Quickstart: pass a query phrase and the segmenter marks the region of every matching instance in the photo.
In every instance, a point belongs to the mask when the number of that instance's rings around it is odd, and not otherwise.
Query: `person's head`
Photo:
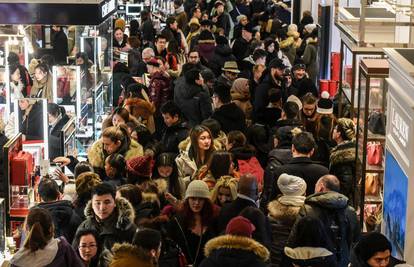
[[[218,179],[211,193],[211,198],[212,202],[220,206],[222,206],[227,203],[231,202],[237,198],[237,179],[230,176],[223,176],[219,179]]]
[[[256,64],[261,64],[265,65],[266,61],[267,54],[265,50],[259,49],[258,49],[254,51],[252,56],[255,63]]]
[[[202,18],[200,22],[200,31],[205,31],[203,30],[211,31],[212,25],[213,24],[211,20],[209,20],[208,14],[207,12],[203,12],[202,14]]]
[[[316,144],[314,139],[311,133],[307,132],[302,132],[293,136],[292,141],[292,153],[294,157],[302,156],[309,157],[313,154]]]
[[[138,207],[141,204],[142,200],[142,192],[140,188],[136,185],[130,184],[124,184],[126,185],[121,185],[117,190],[116,194],[116,198],[122,197],[128,200],[134,208]]]
[[[242,147],[246,145],[247,139],[245,135],[240,131],[230,131],[227,135],[227,143],[226,148],[228,151],[234,148]]]
[[[145,147],[154,140],[151,133],[147,127],[144,125],[140,124],[134,128],[131,134],[131,138],[138,142],[144,147]]]
[[[253,233],[256,229],[256,227],[252,224],[250,220],[244,217],[239,215],[231,219],[227,224],[225,233],[228,235],[233,235],[251,238]]]
[[[302,111],[305,116],[309,118],[314,116],[316,112],[317,98],[311,93],[306,93],[302,98],[302,102],[303,106]]]
[[[253,67],[253,78],[257,83],[260,80],[266,67],[265,66],[264,64],[258,64]]]
[[[153,57],[150,61],[146,62],[147,66],[148,73],[150,76],[155,74],[155,73],[160,71],[161,67],[161,65],[156,56],[154,59]]]
[[[88,54],[85,52],[78,52],[75,57],[75,62],[77,66],[83,66],[81,67],[86,68],[88,67],[88,63],[89,59]]]
[[[306,75],[306,66],[303,60],[297,60],[295,63],[295,64],[292,69],[293,75],[296,80],[300,80],[304,78]]]
[[[219,0],[215,2],[214,6],[216,10],[217,15],[219,16],[224,13],[224,7],[225,9],[224,3],[220,0]]]
[[[24,248],[30,250],[30,252],[35,252],[45,247],[53,237],[54,233],[54,226],[52,217],[50,213],[47,209],[35,207],[30,209],[25,222],[27,234],[26,238],[24,242]]]
[[[152,175],[153,164],[153,160],[151,155],[147,155],[143,156],[138,156],[128,160],[126,165],[127,167],[127,174],[128,182],[132,184],[140,184],[143,182],[150,180],[150,179]]]
[[[112,215],[116,207],[116,203],[115,201],[116,195],[116,191],[115,187],[111,184],[107,183],[101,183],[94,187],[92,191],[92,208],[95,215],[97,219],[101,221],[106,219]]]
[[[47,108],[48,116],[48,120],[49,124],[52,124],[58,121],[60,117],[62,117],[65,113],[65,109],[54,103],[48,103]]]
[[[115,153],[117,152],[122,154],[129,150],[130,143],[130,139],[126,125],[122,124],[121,124],[117,126],[112,126],[105,129],[102,134],[102,139],[103,147],[106,153],[111,154]]]
[[[74,176],[75,180],[77,179],[79,175],[85,172],[93,172],[93,168],[89,162],[87,161],[82,161],[78,163],[77,163],[74,170]]]
[[[34,75],[36,80],[38,81],[42,81],[44,78],[48,76],[49,70],[48,65],[44,64],[45,63],[40,63],[35,67],[35,71]]]
[[[270,73],[273,79],[281,80],[283,77],[285,67],[286,68],[281,59],[277,58],[275,58],[269,63]]]
[[[221,177],[225,175],[232,175],[234,171],[234,168],[232,158],[232,154],[228,152],[224,151],[214,151],[209,160],[207,164],[208,169],[209,169],[213,177],[217,180]]]
[[[126,162],[124,157],[120,154],[115,153],[110,155],[105,159],[105,170],[106,176],[110,177],[111,178],[119,177],[123,178],[125,176],[125,172]]]
[[[377,232],[372,232],[362,237],[355,247],[355,253],[358,258],[369,267],[388,267],[391,256],[392,248],[390,241],[382,234]]]
[[[98,174],[97,174],[92,171],[87,171],[78,175],[75,181],[75,187],[78,198],[78,200],[82,200],[86,203],[87,201],[91,199],[91,194],[94,187],[102,183],[102,182]]]
[[[100,242],[99,235],[94,229],[83,229],[78,231],[77,231],[74,239],[73,246],[81,260],[86,263],[89,263],[97,261],[100,254],[101,248]]]
[[[130,36],[128,39],[128,43],[131,47],[136,49],[140,48],[141,44],[141,41],[139,37],[134,35],[135,36]]]
[[[167,101],[161,108],[161,113],[163,117],[164,122],[168,128],[174,125],[178,122],[180,121],[181,113],[180,108],[172,101]]]
[[[148,255],[156,260],[160,257],[161,251],[161,245],[162,237],[160,232],[156,230],[148,228],[142,228],[144,229],[139,229],[134,235],[132,242],[132,244],[138,247],[143,249]]]
[[[273,136],[274,148],[291,148],[292,146],[292,140],[293,136],[303,131],[300,128],[296,127],[295,128],[291,126],[284,126],[279,128],[278,128],[274,135]]]
[[[208,186],[204,181],[200,180],[193,180],[188,186],[185,195],[185,200],[184,205],[187,204],[190,210],[193,214],[198,214],[202,213],[203,210],[206,203],[210,202],[210,194]]]
[[[305,216],[298,221],[297,226],[297,235],[294,236],[291,247],[295,248],[296,247],[319,247],[323,248],[330,249],[330,243],[329,238],[321,221],[317,218],[309,216]]]
[[[192,64],[196,64],[200,62],[200,56],[198,51],[194,49],[190,50],[190,51],[188,55],[188,63]]]
[[[20,59],[18,55],[14,52],[11,52],[10,50],[8,57],[7,56],[7,61],[10,66],[13,65],[19,65]]]
[[[255,200],[257,200],[258,196],[258,188],[257,179],[254,175],[250,174],[245,174],[240,177],[238,187],[238,192]]]
[[[190,13],[191,13],[193,18],[198,18],[196,19],[201,20],[202,14],[200,7],[197,7],[197,6],[193,8]]]
[[[252,25],[251,25],[248,23],[242,27],[242,33],[241,31],[242,38],[246,40],[248,42],[250,42],[252,40],[253,36],[253,32]]]
[[[340,184],[339,180],[336,176],[332,175],[324,175],[318,180],[315,186],[315,193],[328,192],[332,191],[335,192],[339,192],[340,190]]]
[[[161,178],[171,178],[175,171],[176,173],[175,155],[172,153],[162,153],[157,157],[156,164],[156,170]]]
[[[212,98],[213,102],[213,106],[217,109],[221,107],[222,105],[227,104],[231,102],[231,96],[230,91],[228,87],[222,84],[218,83],[219,84],[216,84]]]
[[[196,160],[197,166],[207,162],[208,158],[214,150],[214,146],[213,143],[214,139],[210,131],[207,127],[200,125],[193,127],[190,133],[191,147],[190,153]],[[205,156],[203,161],[202,156]]]
[[[354,121],[348,118],[339,118],[337,122],[336,126],[334,127],[332,139],[338,144],[344,141],[349,141],[355,139],[356,134],[355,130],[355,126]]]
[[[155,42],[155,46],[158,52],[161,52],[165,50],[163,49],[166,49],[167,38],[163,35],[158,35],[156,38]]]
[[[285,103],[282,108],[282,117],[285,119],[292,120],[297,118],[299,114],[299,109],[298,105],[294,102],[291,102],[289,101]]]
[[[193,68],[186,72],[184,75],[187,84],[188,83],[190,85],[196,85],[201,86],[204,84],[204,80],[201,74],[199,69]]]
[[[271,38],[267,38],[264,42],[265,44],[265,48],[266,52],[271,53],[269,54],[273,54],[275,51],[275,46],[276,42],[275,40]]]
[[[124,38],[124,31],[120,28],[115,28],[114,31],[114,36],[115,40],[119,43],[123,43],[122,42]]]
[[[22,76],[20,72],[20,69],[19,69],[17,64],[9,66],[9,69],[11,81],[16,82],[22,81]]]
[[[178,27],[178,24],[176,18],[173,16],[171,16],[167,18],[166,22],[166,26],[172,30],[175,31],[177,31]]]
[[[236,18],[238,22],[239,25],[243,26],[247,25],[249,21],[247,16],[242,14],[242,15],[237,16],[237,18]]]
[[[238,68],[238,65],[236,61],[226,61],[222,69],[224,76],[229,80],[233,82],[233,81],[237,79],[237,77],[240,72]]]
[[[300,177],[283,173],[278,177],[277,181],[277,185],[280,190],[284,196],[303,196],[306,194],[306,190],[307,186],[306,182]]]
[[[280,89],[278,88],[271,88],[268,92],[269,102],[280,107],[282,103],[282,93]]]
[[[129,117],[130,115],[127,109],[121,107],[117,107],[112,113],[112,125],[114,126],[118,126],[121,124],[125,124],[129,121]]]
[[[18,102],[19,108],[23,111],[28,110],[29,107],[33,105],[33,102],[28,99],[19,99]]]
[[[59,188],[57,184],[54,180],[47,178],[43,178],[40,182],[38,186],[38,192],[42,201],[47,202],[51,202],[55,201],[59,199],[61,195]]]
[[[146,48],[144,48],[142,52],[142,59],[144,62],[145,63],[149,62],[155,55],[154,50],[152,48],[148,47]]]
[[[210,131],[213,137],[214,138],[218,138],[220,135],[221,131],[221,127],[220,123],[217,120],[210,118],[202,121],[201,125],[207,127]]]

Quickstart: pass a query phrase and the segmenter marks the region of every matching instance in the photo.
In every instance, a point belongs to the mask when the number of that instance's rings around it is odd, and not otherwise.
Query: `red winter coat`
[[[161,72],[157,72],[152,75],[152,76],[150,80],[148,88],[149,88],[149,95],[151,102],[155,105],[157,112],[163,104],[170,100],[172,100],[173,93],[170,86],[171,80],[171,78],[166,76]]]

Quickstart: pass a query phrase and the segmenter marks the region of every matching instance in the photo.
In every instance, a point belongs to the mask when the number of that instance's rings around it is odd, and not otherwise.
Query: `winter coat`
[[[295,157],[285,165],[281,166],[274,171],[274,177],[272,183],[272,189],[270,199],[274,199],[281,193],[279,188],[277,185],[277,179],[282,173],[286,173],[290,175],[298,176],[304,179],[307,185],[306,195],[310,195],[314,192],[316,183],[319,179],[321,177],[329,173],[327,168],[319,164],[314,163],[310,158],[306,157]]]
[[[286,266],[292,266],[293,263],[297,265],[294,266],[306,267],[308,266],[317,267],[323,267],[327,266],[332,267],[337,267],[336,257],[332,252],[324,248],[316,247],[301,247],[293,248],[287,247],[284,249],[287,260],[288,261],[283,263],[285,264],[288,262],[291,264]]]
[[[210,62],[214,55],[215,49],[215,41],[213,40],[198,40],[197,47],[197,51],[199,52],[200,56],[201,59],[204,64],[204,62],[206,63]]]
[[[98,222],[95,214],[92,208],[92,201],[89,201],[85,209],[85,214],[86,218],[79,227],[77,231],[88,229],[92,229],[98,232],[103,248],[107,249],[111,249],[115,243],[119,243],[126,242],[131,243],[133,237],[136,230],[136,226],[134,223],[135,218],[135,214],[134,210],[129,201],[124,198],[120,197],[115,199],[116,206],[109,218],[106,219],[102,222]]]
[[[53,99],[52,88],[53,81],[52,76],[49,72],[43,80],[39,81],[35,79],[33,81],[33,85],[30,92],[30,97],[33,98],[45,98],[49,101],[47,102],[52,102]]]
[[[141,27],[142,35],[142,39],[143,41],[147,41],[151,43],[153,43],[156,35],[156,32],[153,26],[152,20],[148,19],[144,21],[143,20]]]
[[[112,259],[108,267],[124,267],[128,266],[145,267],[155,267],[156,265],[152,263],[152,259],[141,249],[136,246],[126,243],[121,244],[115,244],[112,250],[113,254]]]
[[[285,246],[294,223],[301,206],[304,204],[305,197],[300,202],[299,198],[291,198],[288,196],[284,196],[281,201],[277,199],[272,201],[268,204],[269,219],[271,227],[272,235],[272,244],[270,253],[271,255],[271,262],[273,267],[279,267],[282,260],[283,252]]]
[[[240,37],[234,41],[232,48],[233,55],[236,57],[238,64],[240,64],[242,60],[248,56],[249,46],[250,45],[248,41],[241,37]]]
[[[306,71],[309,76],[309,78],[315,85],[318,77],[318,70],[319,72],[318,66],[319,62],[318,61],[318,39],[316,38],[308,38],[306,41],[306,45],[304,53],[302,57],[303,60],[306,65]]]
[[[159,110],[163,104],[172,99],[172,94],[170,85],[171,79],[163,74],[162,72],[155,72],[151,77],[148,88],[149,92],[149,96],[151,101],[157,110]]]
[[[236,61],[236,57],[232,54],[232,50],[228,44],[223,45],[221,44],[215,47],[214,54],[208,63],[210,69],[212,70],[216,77],[220,76],[222,72],[222,68],[223,68],[226,61]]]
[[[255,94],[253,108],[253,117],[256,122],[260,123],[264,123],[264,117],[263,119],[265,109],[269,104],[269,98],[268,91],[273,88],[279,89],[283,91],[284,86],[283,82],[278,80],[276,81],[272,78],[270,74],[265,77],[264,77],[263,81],[259,84],[255,90]]]
[[[371,267],[367,263],[362,260],[356,249],[357,245],[358,247],[358,242],[353,248],[351,251],[350,258],[350,263],[349,267]],[[393,267],[399,264],[402,264],[406,262],[397,259],[391,256],[390,259],[389,264],[385,267]]]
[[[74,237],[77,229],[82,222],[81,218],[77,215],[73,208],[72,202],[65,200],[59,200],[61,201],[47,202],[39,203],[38,207],[46,209],[51,213],[54,222],[55,232],[55,236],[64,236],[68,242],[72,243]]]
[[[93,143],[89,151],[88,152],[88,160],[91,165],[95,170],[95,172],[99,172],[103,173],[103,171],[105,163],[106,156],[108,156],[106,152],[104,152],[104,148],[103,143],[101,138]],[[143,156],[144,153],[142,145],[141,145],[135,141],[136,140],[131,139],[129,148],[124,154],[125,160],[128,160],[138,156]]]
[[[175,160],[177,166],[178,172],[178,177],[180,181],[181,182],[187,186],[190,182],[191,181],[193,176],[196,172],[198,169],[197,165],[194,159],[191,159],[189,155],[189,149],[191,144],[189,142],[185,150],[181,151],[180,153]]]
[[[254,266],[256,267],[267,266],[266,262],[269,258],[269,252],[263,245],[251,238],[232,235],[222,235],[224,236],[219,236],[209,241],[205,247],[205,253],[206,257],[200,265],[200,267],[247,267]]]
[[[230,220],[235,217],[239,215],[241,211],[247,207],[257,207],[255,203],[253,201],[238,197],[234,200],[234,201],[223,206],[220,212],[218,219],[218,229],[220,233],[224,232],[227,225]]]
[[[187,138],[189,134],[189,130],[186,122],[185,122],[180,121],[175,124],[171,126],[166,128],[163,134],[161,139],[161,143],[163,147],[163,151],[178,154],[179,150],[178,146],[180,142]]]
[[[64,156],[63,153],[63,147],[61,147],[61,131],[62,129],[66,124],[69,120],[69,118],[65,113],[61,118],[53,127],[49,129],[49,158],[53,159],[59,156]]]
[[[11,267],[25,267],[29,266],[34,267],[84,267],[84,263],[80,260],[76,253],[70,244],[66,241],[64,237],[51,239],[46,246],[42,249],[40,249],[35,252],[31,252],[30,249],[20,248],[13,256],[10,261]]]
[[[328,192],[316,193],[307,197],[305,201],[305,205],[300,209],[296,222],[289,237],[288,246],[290,246],[292,241],[296,239],[296,224],[302,217],[309,216],[321,220],[328,236],[335,248],[339,247],[338,255],[340,259],[337,258],[338,266],[343,267],[347,266],[349,262],[350,250],[352,246],[359,238],[359,232],[360,232],[358,219],[355,211],[352,207],[348,205],[348,198],[340,193],[330,191]],[[339,228],[337,236],[331,231],[331,224],[328,219],[330,217],[334,217],[338,218],[335,223]]]
[[[200,86],[195,84],[191,85],[185,82],[184,76],[176,80],[176,84],[174,90],[174,101],[180,108],[183,114],[188,121],[190,127],[193,127],[199,124],[204,120],[210,117],[212,113],[211,99],[207,90]]]
[[[68,49],[68,39],[64,31],[60,30],[61,31],[55,32],[52,36],[52,41],[51,45],[53,48],[53,53],[54,59],[56,64],[65,64],[67,63]]]
[[[223,72],[217,79],[216,81],[218,85],[219,84],[220,84],[228,88],[229,92],[230,91],[233,84],[233,81],[229,80],[224,74]]]
[[[30,112],[23,121],[23,115],[25,111],[19,111],[19,120],[20,124],[19,126],[19,130],[22,134],[26,135],[26,140],[44,140],[43,125],[43,111],[42,104],[39,100],[32,105]]]
[[[218,17],[217,16],[217,21],[215,24],[215,25],[217,29],[220,28],[224,29],[224,33],[227,39],[229,36],[229,35],[231,27],[231,19],[229,15],[230,14],[224,13],[223,14]]]
[[[127,98],[124,102],[124,108],[128,110],[130,114],[136,118],[147,127],[147,128],[152,134],[155,130],[155,124],[153,114],[155,113],[156,109],[154,105],[148,100],[136,97],[134,98]]]
[[[354,177],[356,177],[355,171],[356,167],[355,164],[356,152],[355,141],[349,141],[338,145],[331,150],[329,172],[334,175],[339,179],[341,192],[343,194],[349,198],[353,195]]]
[[[246,119],[246,120],[251,121],[252,117],[253,107],[251,102],[250,99],[251,98],[249,88],[237,87],[233,86],[230,91],[233,103],[234,103],[244,112]]]
[[[227,103],[229,104],[224,104],[219,108],[215,110],[211,117],[219,122],[221,126],[221,130],[226,133],[237,130],[242,131],[246,130],[246,121],[244,112],[234,103]]]
[[[281,41],[279,46],[280,48],[289,60],[289,62],[293,65],[295,61],[296,57],[296,49],[294,41],[295,40],[291,37],[289,37]]]
[[[292,80],[292,86],[297,89],[297,94],[294,94],[300,99],[306,94],[310,92],[311,93],[316,97],[318,97],[318,91],[316,87],[314,81],[309,78],[305,77],[299,80],[295,79]]]

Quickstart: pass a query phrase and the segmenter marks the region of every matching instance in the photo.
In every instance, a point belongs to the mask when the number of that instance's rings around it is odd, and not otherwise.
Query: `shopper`
[[[102,249],[101,245],[100,238],[97,232],[91,229],[86,229],[77,232],[75,238],[73,242],[73,247],[77,253],[78,257],[83,261],[85,267],[98,267],[98,264]]]
[[[318,181],[315,186],[315,194],[308,196],[305,201],[305,205],[300,209],[298,216],[298,221],[301,217],[308,216],[321,220],[324,228],[333,247],[332,252],[336,258],[338,266],[343,267],[347,266],[349,262],[350,251],[352,246],[359,238],[360,231],[356,213],[354,209],[348,204],[348,198],[338,192],[340,191],[340,182],[334,175],[323,175]],[[298,240],[298,223],[296,223],[291,231],[287,245],[292,246],[294,240]]]
[[[78,257],[73,249],[64,237],[54,238],[54,229],[52,216],[46,209],[40,208],[31,208],[26,219],[25,228],[27,235],[23,245],[13,256],[10,261],[11,267],[42,266],[78,267],[82,267],[84,266],[82,262]]]
[[[207,183],[210,191],[215,187],[216,182],[220,177],[225,176],[235,176],[232,158],[231,153],[224,151],[214,151],[211,156],[206,165],[205,165],[198,169],[197,173],[193,176],[196,179],[202,180]]]
[[[135,233],[132,244],[138,247],[139,248],[143,249],[144,252],[151,257],[154,264],[158,264],[158,262],[160,257],[162,245],[162,238],[161,234],[158,230],[147,228],[142,228],[144,229],[140,229]]]
[[[162,135],[161,139],[161,143],[163,147],[163,151],[165,152],[178,154],[179,151],[178,148],[179,143],[188,137],[189,131],[187,124],[183,119],[181,111],[179,107],[172,101],[167,101],[161,108],[161,112],[166,128]]]
[[[80,217],[76,213],[71,202],[67,200],[61,200],[61,194],[58,186],[55,180],[43,178],[38,186],[38,191],[41,201],[36,207],[47,209],[52,216],[54,225],[54,232],[56,237],[64,236],[67,241],[71,243],[72,242],[78,227],[82,221]]]
[[[138,216],[139,210],[141,205],[143,201],[142,191],[139,186],[131,184],[124,184],[117,188],[116,197],[116,198],[120,198],[121,197],[127,199],[132,206],[135,212],[135,219],[134,223],[138,226],[139,219]]]
[[[234,102],[244,113],[246,118],[246,122],[249,126],[252,122],[252,117],[253,107],[251,102],[251,98],[249,86],[249,80],[244,78],[239,78],[234,81],[234,82],[230,91],[232,100],[233,104]]]
[[[150,181],[152,175],[153,161],[152,156],[150,155],[143,155],[145,156],[140,156],[129,159],[126,163],[127,180],[128,184],[141,185],[149,181]]]
[[[222,74],[217,78],[217,83],[223,85],[229,90],[233,87],[233,83],[237,78],[237,77],[240,72],[239,68],[238,70],[238,65],[236,61],[226,61],[221,69],[222,70]]]
[[[177,212],[177,215],[171,218],[168,228],[168,234],[171,239],[175,240],[183,251],[188,263],[198,267],[200,263],[204,258],[204,245],[217,234],[215,227],[217,213],[217,209],[211,201],[210,198],[210,193],[207,185],[205,182],[198,180],[194,180],[188,186],[183,204]]]
[[[14,99],[17,99],[25,97],[29,95],[30,97],[31,88],[33,84],[33,81],[25,67],[17,63],[10,65],[9,64],[10,82],[10,90],[11,100],[14,104]]]
[[[48,114],[49,134],[48,138],[49,146],[49,158],[54,159],[59,156],[63,156],[63,147],[61,147],[62,129],[70,119],[66,113],[65,108],[58,105],[54,103],[48,103]]]
[[[30,140],[44,140],[43,115],[43,111],[42,102],[37,100],[27,99],[21,99],[18,101],[19,109],[20,109],[19,113],[19,130],[22,134],[23,141]]]
[[[116,153],[108,156],[105,160],[105,176],[103,179],[103,181],[111,184],[116,187],[126,183],[126,163],[125,158],[120,154]]]
[[[252,235],[256,229],[254,225],[247,219],[241,216],[237,216],[231,220],[226,227],[226,234],[215,238],[211,240],[207,243],[205,248],[206,258],[200,265],[200,267],[226,266],[227,267],[267,266],[266,262],[269,258],[269,251],[261,244],[253,239],[252,240]]]
[[[101,241],[104,248],[110,250],[115,243],[131,242],[133,235],[136,230],[136,227],[134,223],[135,215],[134,211],[130,203],[125,198],[115,198],[116,192],[115,188],[111,185],[106,183],[102,183],[94,187],[92,194],[92,199],[88,204],[85,209],[86,220],[79,226],[78,231],[86,229],[92,229],[98,232],[102,239]]]
[[[293,75],[292,86],[296,88],[298,92],[296,96],[300,98],[302,98],[305,94],[310,93],[311,93],[316,97],[318,97],[318,92],[314,82],[309,78],[306,75],[306,66],[303,60],[299,59],[297,60],[296,60],[293,67],[292,68]]]
[[[51,45],[53,49],[53,53],[54,59],[57,64],[63,64],[61,65],[67,64],[68,48],[68,39],[65,32],[63,30],[63,26],[53,25],[52,28],[52,34],[51,38],[52,40]]]
[[[311,93],[306,93],[302,98],[302,103],[303,105],[302,112],[301,116],[303,124],[306,130],[307,131],[313,134],[316,130],[317,106],[318,99]]]
[[[212,59],[209,62],[209,67],[214,73],[217,78],[222,73],[222,69],[224,66],[225,62],[230,61],[236,61],[236,57],[233,55],[232,50],[229,45],[229,41],[223,36],[217,36],[216,39],[216,45]]]
[[[229,176],[221,176],[221,177],[216,183],[212,191],[211,192],[211,199],[213,203],[221,207],[222,207],[226,204],[230,203],[236,199],[237,197],[237,190],[238,182],[236,178]]]
[[[77,196],[73,203],[77,214],[83,221],[85,217],[84,211],[87,204],[91,199],[91,194],[94,187],[98,185],[102,182],[98,174],[88,170],[88,171],[82,173],[76,176],[75,184],[76,192]],[[90,168],[90,166],[87,167]]]
[[[212,18],[212,21],[215,23],[216,29],[222,29],[224,32],[224,36],[229,37],[230,30],[231,26],[231,19],[229,15],[225,10],[225,6],[223,1],[219,0],[214,3],[215,13]]]
[[[52,102],[53,98],[52,91],[52,81],[53,83],[52,75],[50,72],[49,68],[46,64],[42,63],[39,63],[35,68],[34,78],[35,78],[33,81],[33,85],[30,92],[30,97],[35,98],[44,98],[48,99],[48,102]]]
[[[167,76],[165,72],[161,70],[158,60],[155,58],[147,62],[147,66],[148,72],[150,76],[150,79],[148,87],[149,96],[151,101],[158,112],[162,105],[172,98],[172,92],[170,88],[171,78]]]

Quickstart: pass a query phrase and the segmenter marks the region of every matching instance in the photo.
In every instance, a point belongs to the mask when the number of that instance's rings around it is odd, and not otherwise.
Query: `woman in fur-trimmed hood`
[[[337,120],[337,124],[333,131],[332,138],[338,145],[332,149],[330,157],[330,173],[334,175],[339,179],[340,183],[341,193],[348,197],[352,201],[352,196],[353,180],[355,176],[355,159],[356,155],[355,142],[355,125],[351,119],[345,118],[341,118]]]
[[[255,230],[254,226],[246,217],[238,216],[229,221],[226,230],[226,235],[219,236],[207,242],[205,246],[204,251],[206,258],[201,262],[200,267],[248,267],[253,266],[258,267],[267,266],[267,262],[269,259],[269,252],[267,248],[258,242],[251,238],[252,234]]]
[[[135,214],[134,210],[129,201],[122,197],[118,197],[115,201],[116,206],[111,215],[106,219],[102,221],[98,221],[97,216],[96,216],[92,207],[92,201],[89,201],[84,211],[86,219],[82,223],[79,227],[78,231],[85,229],[92,229],[97,231],[103,244],[103,248],[110,250],[115,243],[131,242],[133,237],[136,230],[136,227],[134,223],[135,218]]]

